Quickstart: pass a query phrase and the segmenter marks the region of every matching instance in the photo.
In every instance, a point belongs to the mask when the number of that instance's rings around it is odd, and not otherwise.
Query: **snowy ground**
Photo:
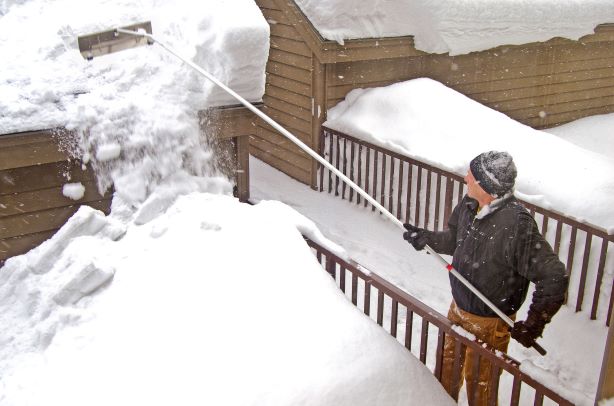
[[[404,290],[445,315],[451,300],[448,276],[434,259],[422,252],[416,252],[402,238],[402,232],[386,218],[373,212],[370,208],[364,208],[328,194],[315,191],[252,157],[250,162],[251,192],[253,201],[270,200],[281,200],[312,220],[326,237],[341,244],[352,258],[376,273],[393,282]],[[540,342],[548,351],[547,356],[542,357],[514,342],[510,345],[509,354],[523,363],[523,369],[565,396],[581,405],[592,405],[599,377],[599,373],[607,330],[601,322],[590,322],[585,314],[576,314],[571,307],[564,306],[546,329]],[[518,313],[520,320],[526,315],[526,305]],[[577,348],[591,348],[595,351],[578,351]]]

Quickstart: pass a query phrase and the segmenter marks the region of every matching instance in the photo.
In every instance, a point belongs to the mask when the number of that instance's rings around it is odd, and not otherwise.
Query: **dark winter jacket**
[[[530,281],[535,283],[535,291],[530,309],[540,314],[547,320],[558,310],[564,301],[568,280],[564,266],[540,233],[533,218],[514,196],[510,195],[498,200],[487,206],[478,214],[478,201],[465,196],[453,211],[448,223],[448,230],[440,232],[427,232],[428,244],[439,253],[453,255],[452,266],[507,315],[512,315],[519,309],[526,297]],[[497,315],[452,275],[450,279],[453,297],[458,307],[475,315],[493,317]]]

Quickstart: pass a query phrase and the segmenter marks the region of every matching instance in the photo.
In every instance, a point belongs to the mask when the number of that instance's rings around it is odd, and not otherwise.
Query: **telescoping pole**
[[[299,139],[267,115],[258,109],[245,99],[195,63],[183,57],[170,47],[164,43],[156,39],[150,34],[143,32],[133,31],[119,28],[115,30],[119,33],[139,36],[148,38],[159,45],[167,51],[200,73],[216,85],[221,88],[295,144],[305,152],[337,176],[379,210],[382,214],[386,216],[401,229],[405,230],[403,223],[355,183]],[[438,259],[442,266],[494,311],[502,320],[512,328],[515,323],[485,296],[440,255],[426,244],[425,249],[437,259]],[[532,345],[541,355],[545,355],[547,351],[536,342]]]

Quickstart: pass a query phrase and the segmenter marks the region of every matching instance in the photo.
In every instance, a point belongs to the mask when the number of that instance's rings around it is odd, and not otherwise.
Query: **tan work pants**
[[[473,351],[467,347],[465,353],[460,353],[460,375],[457,382],[453,382],[453,374],[455,343],[450,337],[446,337],[443,351],[442,384],[451,396],[458,400],[458,394],[464,379],[467,385],[468,402],[470,406],[487,405],[490,394],[493,389],[491,383],[491,364],[486,360],[480,359],[478,372],[477,389],[473,386],[474,376],[474,366]],[[482,317],[464,311],[457,307],[453,300],[448,313],[449,320],[458,325],[499,351],[506,352],[510,339],[509,329],[506,323],[498,317]],[[510,318],[515,319],[515,315]]]

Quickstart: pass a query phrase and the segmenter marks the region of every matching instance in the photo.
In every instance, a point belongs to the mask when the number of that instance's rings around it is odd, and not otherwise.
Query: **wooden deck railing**
[[[447,318],[389,282],[372,272],[364,272],[358,267],[343,260],[312,241],[307,240],[324,269],[332,276],[350,301],[394,337],[431,370],[437,379],[441,381],[444,338],[450,337],[455,341],[457,357],[466,348],[471,348],[475,353],[474,365],[478,366],[481,359],[487,359],[492,365],[494,378],[501,372],[501,381],[510,383],[504,386],[494,382],[496,388],[489,402],[490,406],[497,404],[497,400],[504,405],[509,398],[509,405],[529,404],[542,405],[545,398],[561,405],[572,405],[572,403],[534,379],[519,370],[519,362],[501,353],[495,353],[482,342],[472,340],[458,331]],[[453,373],[457,379],[460,375],[460,363],[457,358]],[[474,383],[473,387],[479,386]]]
[[[342,133],[323,127],[320,153],[333,165],[357,184],[400,220],[431,230],[443,230],[454,207],[466,192],[463,177]],[[614,242],[614,236],[597,227],[582,223],[552,210],[548,210],[527,202],[523,202],[535,218],[542,233],[565,264],[570,278],[570,286],[567,300],[574,306],[577,312],[584,311],[592,320],[599,319],[608,325],[613,306],[614,285],[612,280],[614,261],[607,247]],[[369,206],[367,201],[342,182],[330,171],[321,167],[319,173],[319,190],[332,193],[359,205]]]

